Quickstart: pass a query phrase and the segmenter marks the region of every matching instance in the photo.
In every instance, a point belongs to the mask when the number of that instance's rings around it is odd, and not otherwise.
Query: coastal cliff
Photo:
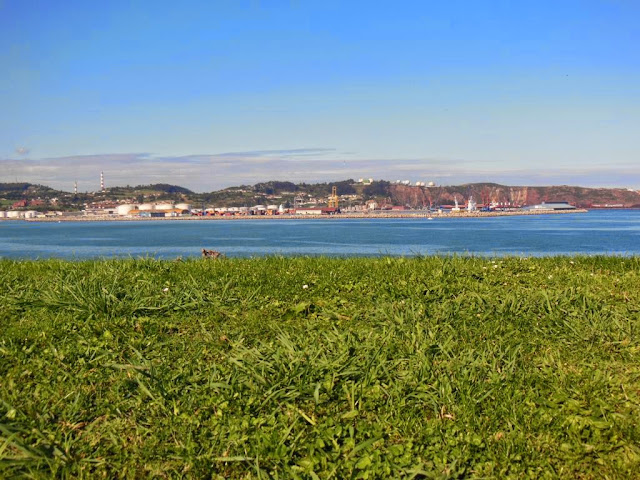
[[[388,204],[405,205],[413,207],[446,204],[453,204],[456,197],[460,203],[465,203],[471,196],[479,203],[484,204],[493,202],[523,205],[533,205],[543,202],[566,201],[580,208],[616,207],[623,208],[640,208],[640,192],[625,189],[599,188],[589,188],[573,186],[509,186],[487,183],[478,183],[455,186],[443,186],[425,187],[394,184],[389,185],[389,195],[387,199]]]

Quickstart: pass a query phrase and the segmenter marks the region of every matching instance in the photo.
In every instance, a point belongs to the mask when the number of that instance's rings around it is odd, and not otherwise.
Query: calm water
[[[640,255],[640,210],[621,210],[617,211],[595,211],[584,214],[510,217],[441,219],[293,220],[175,221],[32,223],[0,220],[0,257],[25,258],[61,257],[78,259],[100,257],[127,256],[153,256],[163,258],[198,256],[203,247],[219,250],[229,256],[256,256],[272,254],[295,255],[406,255],[429,254],[520,255],[532,256],[574,254]]]

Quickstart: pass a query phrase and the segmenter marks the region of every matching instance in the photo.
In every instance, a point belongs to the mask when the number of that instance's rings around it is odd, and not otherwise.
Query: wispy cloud
[[[277,179],[298,182],[328,181],[362,177],[392,180],[433,181],[439,184],[453,184],[486,181],[515,185],[537,185],[566,184],[590,186],[614,186],[640,188],[640,166],[632,165],[600,166],[586,166],[579,169],[558,167],[553,169],[527,168],[505,169],[493,164],[443,158],[384,158],[362,159],[351,153],[343,153],[331,148],[303,148],[299,149],[264,150],[178,156],[159,156],[144,152],[74,156],[34,159],[17,158],[0,160],[0,182],[23,181],[45,184],[56,188],[70,191],[77,180],[80,190],[98,190],[100,173],[104,171],[107,186],[155,183],[168,183],[181,185],[197,191],[209,191],[233,185],[248,184]]]
[[[258,157],[266,157],[270,158],[275,157],[309,156],[319,156],[331,153],[335,153],[337,149],[331,148],[303,148],[299,149],[291,149],[269,150],[261,150],[241,152],[230,152],[212,155],[215,157],[249,157],[253,158]]]

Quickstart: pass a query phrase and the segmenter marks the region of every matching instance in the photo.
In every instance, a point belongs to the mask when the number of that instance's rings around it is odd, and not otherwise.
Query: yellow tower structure
[[[328,200],[328,207],[331,208],[338,208],[339,204],[338,205],[339,201],[337,194],[337,187],[333,185],[332,189],[332,193]]]

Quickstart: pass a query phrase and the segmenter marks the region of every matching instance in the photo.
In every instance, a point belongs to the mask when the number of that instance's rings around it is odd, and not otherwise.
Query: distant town
[[[310,184],[275,181],[232,187],[208,193],[197,193],[183,187],[167,184],[106,187],[104,174],[100,174],[99,188],[92,192],[79,192],[75,183],[72,192],[56,190],[46,186],[27,183],[0,183],[0,219],[26,219],[67,218],[71,219],[201,217],[292,216],[316,216],[354,214],[398,213],[451,214],[463,212],[492,212],[551,211],[600,208],[640,208],[640,192],[630,189],[589,188],[570,186],[507,186],[491,183],[477,183],[454,186],[437,185],[433,182],[403,180],[389,181],[370,178],[351,179],[335,182]]]

